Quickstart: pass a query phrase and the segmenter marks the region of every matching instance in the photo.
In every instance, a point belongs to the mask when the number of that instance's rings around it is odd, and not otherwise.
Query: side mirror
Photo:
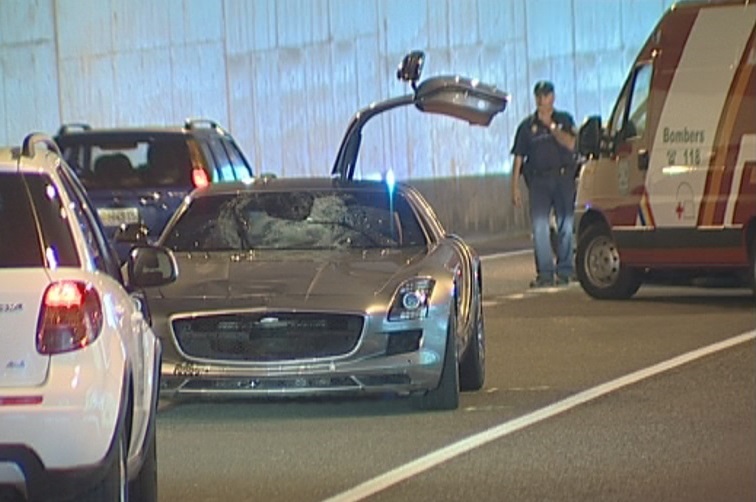
[[[175,259],[171,251],[166,248],[151,246],[138,245],[133,248],[130,253],[127,262],[128,280],[130,286],[139,288],[163,286],[175,281],[177,277],[178,269]]]
[[[578,133],[577,144],[577,149],[579,154],[587,158],[591,158],[598,157],[601,151],[602,120],[600,116],[595,115],[587,118],[581,126]]]
[[[122,243],[138,245],[147,243],[148,239],[149,229],[144,224],[136,223],[127,224],[123,224],[117,228],[113,236],[113,241],[117,243]]]
[[[397,78],[400,80],[411,83],[414,90],[417,81],[419,80],[421,75],[425,57],[424,51],[412,51],[404,57],[397,70]]]

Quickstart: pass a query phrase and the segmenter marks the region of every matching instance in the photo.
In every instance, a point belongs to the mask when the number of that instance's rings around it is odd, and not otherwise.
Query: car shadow
[[[746,289],[711,287],[686,287],[675,290],[673,295],[670,290],[665,288],[663,292],[651,286],[642,289],[631,300],[624,300],[635,304],[654,303],[671,305],[713,307],[737,310],[741,310],[756,307],[756,299],[751,291]]]
[[[293,420],[308,418],[344,418],[407,415],[429,412],[417,409],[411,398],[389,395],[384,395],[350,397],[345,396],[311,397],[196,397],[167,398],[161,397],[158,406],[158,416],[166,419],[175,418],[190,419],[194,416],[203,421],[215,418],[226,420],[270,419]]]

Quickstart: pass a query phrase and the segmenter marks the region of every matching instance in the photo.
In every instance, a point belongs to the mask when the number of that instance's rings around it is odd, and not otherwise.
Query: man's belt
[[[559,166],[559,167],[544,169],[538,169],[530,168],[530,174],[537,177],[542,177],[556,175],[572,175],[574,172],[574,166]]]

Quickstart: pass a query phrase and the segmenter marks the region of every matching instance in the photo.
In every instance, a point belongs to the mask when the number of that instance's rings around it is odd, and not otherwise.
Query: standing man
[[[574,120],[570,114],[554,109],[554,85],[547,81],[539,81],[534,88],[537,110],[521,122],[517,130],[512,151],[514,158],[512,185],[512,201],[515,207],[521,207],[522,201],[518,178],[523,174],[528,191],[537,276],[529,285],[534,288],[568,284],[573,273],[573,233],[576,161],[575,149],[576,137]],[[550,217],[553,209],[556,217],[557,235],[555,264],[550,237]]]

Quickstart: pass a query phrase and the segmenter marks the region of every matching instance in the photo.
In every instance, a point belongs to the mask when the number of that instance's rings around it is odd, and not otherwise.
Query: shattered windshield
[[[170,230],[164,244],[175,251],[237,251],[255,249],[298,250],[390,248],[425,246],[426,238],[415,215],[403,195],[377,190],[328,189],[320,190],[245,192],[207,196],[195,199]]]

